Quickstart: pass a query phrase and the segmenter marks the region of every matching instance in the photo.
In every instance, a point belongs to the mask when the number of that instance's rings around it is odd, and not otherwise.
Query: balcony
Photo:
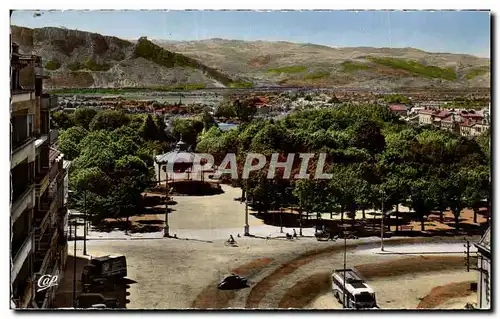
[[[18,142],[12,141],[11,162],[11,169],[15,167],[27,158],[28,158],[28,162],[34,161],[36,153],[35,146],[35,141],[36,139],[32,137],[28,137],[28,138],[22,141]]]
[[[50,181],[51,183],[56,180],[60,173],[63,172],[63,165],[62,161],[58,161],[60,162],[56,162],[51,165],[50,170],[49,177],[50,175]]]
[[[48,136],[46,135],[41,135],[37,140],[36,138],[35,145],[35,149],[37,149],[41,146],[48,140]]]
[[[11,210],[11,225],[13,225],[15,221],[19,218],[26,209],[31,208],[34,206],[35,200],[35,194],[34,187],[31,185],[27,187],[27,188],[21,195],[19,198],[12,203]]]
[[[27,109],[34,108],[36,104],[36,96],[34,90],[17,90],[12,92],[11,101],[11,111],[14,112],[19,112]]]
[[[33,235],[34,234],[30,233],[25,240],[22,246],[15,256],[12,261],[11,278],[11,282],[13,282],[16,278],[23,265],[28,257],[32,250],[32,245]]]
[[[49,145],[51,145],[55,144],[58,140],[59,133],[58,129],[51,129],[49,133]]]
[[[36,177],[35,182],[36,196],[39,197],[43,194],[49,185],[50,184],[50,180],[48,167],[44,167],[46,168],[42,168],[42,169]]]
[[[52,215],[56,215],[57,202],[55,198],[49,197],[43,202],[42,202],[35,213],[35,227],[37,227],[39,231],[38,235],[43,235],[47,229],[51,226],[54,216]]]

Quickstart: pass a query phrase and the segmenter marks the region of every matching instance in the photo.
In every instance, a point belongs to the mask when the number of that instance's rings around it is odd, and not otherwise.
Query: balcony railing
[[[39,228],[39,235],[43,236],[46,230],[51,226],[53,219],[53,215],[56,215],[57,202],[55,198],[47,197],[46,201],[40,204],[40,206],[35,214],[35,227]]]
[[[34,89],[20,89],[12,91],[12,103],[16,103],[28,101],[36,99],[35,98],[35,94]]]
[[[33,207],[34,203],[33,185],[29,185],[26,189],[22,194],[13,201],[11,209],[11,223],[13,224],[21,215],[24,211],[26,209],[29,207]]]
[[[56,180],[57,176],[62,169],[62,165],[58,162],[51,164],[49,176],[51,184],[54,180]]]
[[[37,196],[39,196],[44,193],[45,189],[46,190],[50,183],[49,171],[48,167],[44,167],[38,174],[35,179],[35,183]]]
[[[13,259],[13,263],[11,271],[11,281],[15,280],[25,261],[31,251],[32,246],[33,234],[31,233],[27,237],[22,246]]]
[[[11,160],[11,168],[14,168],[26,158],[30,156],[31,155],[34,159],[35,151],[34,143],[36,139],[37,138],[31,137],[30,137],[19,143],[14,142],[12,143]]]

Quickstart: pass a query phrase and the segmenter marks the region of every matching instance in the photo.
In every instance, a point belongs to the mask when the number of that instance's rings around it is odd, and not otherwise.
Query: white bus
[[[351,269],[345,269],[345,285],[344,282],[344,269],[338,269],[333,271],[331,278],[332,284],[332,291],[334,295],[345,308],[357,309],[364,308],[377,308],[375,294],[372,288],[368,285]],[[344,296],[344,291],[345,293],[345,299]]]

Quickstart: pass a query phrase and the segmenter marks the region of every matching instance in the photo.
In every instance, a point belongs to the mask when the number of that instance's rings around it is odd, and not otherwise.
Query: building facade
[[[57,97],[43,94],[43,73],[42,62],[40,56],[20,54],[18,44],[12,43],[10,68],[11,76],[11,163],[10,171],[11,177],[11,230],[11,305],[17,308],[49,308],[56,291],[52,288],[37,292],[37,280],[43,275],[61,276],[64,268],[67,251],[67,243],[63,221],[68,212],[64,203],[64,178],[66,173],[63,164],[63,156],[57,149],[58,131],[50,128],[50,109],[57,106]]]
[[[491,226],[483,236],[479,242],[475,245],[478,250],[478,264],[477,301],[477,307],[481,309],[491,309],[491,241]]]

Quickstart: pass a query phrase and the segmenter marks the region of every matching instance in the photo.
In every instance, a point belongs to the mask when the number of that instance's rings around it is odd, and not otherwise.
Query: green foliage
[[[342,70],[345,72],[353,72],[365,70],[370,69],[370,66],[365,64],[350,61],[346,61],[342,63],[341,64]]]
[[[475,77],[480,76],[486,74],[490,72],[490,67],[486,66],[484,67],[474,68],[470,70],[466,73],[466,78],[470,80],[474,79]]]
[[[45,69],[50,70],[56,70],[60,68],[61,64],[56,60],[49,60],[45,65]]]
[[[218,105],[214,113],[215,116],[217,117],[221,117],[229,119],[231,118],[235,118],[236,116],[236,114],[235,109],[233,105],[228,103],[222,103]]]
[[[172,126],[173,124],[173,134],[176,140],[179,140],[182,135],[182,137],[184,142],[193,147],[196,145],[198,134],[202,133],[203,127],[203,123],[201,120],[194,118],[180,118],[173,121]]]
[[[56,128],[63,129],[67,129],[73,126],[74,124],[72,119],[66,112],[62,111],[55,111],[57,112],[52,112],[51,117],[51,119],[55,125]]]
[[[257,109],[255,104],[255,100],[251,99],[246,99],[241,101],[238,99],[234,101],[233,105],[236,116],[240,121],[241,122],[247,122],[251,120],[256,113]]]
[[[263,211],[298,205],[310,213],[346,214],[352,218],[356,209],[375,207],[389,212],[400,203],[413,209],[424,230],[426,218],[434,210],[451,208],[458,219],[462,208],[469,206],[480,207],[484,198],[491,198],[488,161],[489,140],[486,136],[476,139],[467,139],[450,132],[422,127],[412,127],[403,123],[383,105],[341,105],[334,108],[317,109],[295,112],[280,120],[268,121],[250,121],[233,130],[224,132],[214,126],[199,136],[197,151],[211,153],[219,163],[227,152],[235,152],[242,161],[247,153],[256,152],[268,155],[272,153],[326,153],[328,157],[323,171],[332,174],[332,180],[284,180],[277,178],[269,181],[266,177],[267,171],[251,173],[248,180],[235,182],[244,186],[256,210]],[[309,173],[313,174],[318,160],[317,156],[309,161]],[[292,176],[299,171],[299,160],[292,170]]]
[[[457,75],[455,71],[451,68],[442,68],[435,66],[425,65],[417,61],[413,61],[400,59],[381,57],[367,57],[368,60],[377,64],[396,69],[399,69],[407,71],[415,75],[431,78],[438,78],[453,81],[457,81]]]
[[[213,78],[225,85],[229,85],[232,81],[229,77],[214,69],[206,66],[193,59],[187,57],[183,55],[166,50],[160,47],[143,37],[139,39],[135,47],[134,53],[136,57],[141,57],[154,62],[162,66],[170,68],[177,67],[190,67],[198,69],[202,71],[212,78]]]
[[[207,131],[211,128],[215,126],[218,126],[217,123],[212,115],[206,110],[203,113],[202,117],[203,127],[204,131]]]
[[[73,126],[66,130],[64,130],[60,133],[59,140],[58,149],[65,155],[65,159],[69,160],[73,160],[78,157],[80,152],[80,148],[79,143],[85,138],[88,133],[87,130],[79,126]]]
[[[309,80],[315,80],[320,79],[327,78],[331,75],[330,74],[329,72],[315,72],[317,73],[313,73],[307,74],[304,78],[304,79]]]
[[[133,122],[142,121],[141,127],[158,128],[154,118],[141,115],[127,115],[127,119],[123,119],[122,114],[118,112],[100,111],[93,118],[90,125],[93,130],[89,132],[80,126],[74,126],[62,132],[60,138],[60,147],[65,154],[71,154],[72,164],[70,174],[70,187],[76,192],[72,194],[70,202],[71,207],[82,209],[84,204],[91,215],[94,223],[99,223],[102,219],[112,217],[127,218],[135,214],[143,214],[142,192],[149,188],[154,175],[152,155],[164,150],[167,137],[151,130],[149,135],[143,133],[149,129],[139,130],[133,127]],[[143,136],[148,138],[147,142]]]
[[[237,82],[232,82],[230,85],[231,88],[251,88],[253,87],[253,83],[251,82],[245,82],[235,81]]]
[[[68,69],[72,71],[78,71],[84,69],[84,65],[78,62],[72,62],[74,63],[69,63],[67,66]]]
[[[90,123],[89,127],[91,131],[106,130],[113,130],[130,123],[130,118],[127,114],[122,111],[112,110],[107,110],[99,112],[95,115]]]
[[[99,64],[95,61],[90,58],[87,58],[84,63],[82,67],[91,71],[106,71],[110,69],[111,67],[110,65],[105,63],[103,64]]]
[[[268,69],[268,73],[278,74],[283,73],[301,73],[307,70],[307,67],[303,66],[288,66],[286,67],[276,68],[272,69]]]
[[[488,106],[490,102],[491,101],[487,98],[464,98],[460,97],[454,99],[449,106],[458,108],[479,110],[484,108]]]
[[[93,109],[85,108],[79,108],[75,110],[75,111],[72,115],[73,123],[77,126],[79,126],[87,130],[89,129],[89,126],[92,120],[95,116],[97,113],[97,111]]]
[[[406,97],[402,95],[398,94],[389,94],[391,95],[386,95],[385,94],[384,99],[387,103],[398,104],[410,104],[410,100]]]

